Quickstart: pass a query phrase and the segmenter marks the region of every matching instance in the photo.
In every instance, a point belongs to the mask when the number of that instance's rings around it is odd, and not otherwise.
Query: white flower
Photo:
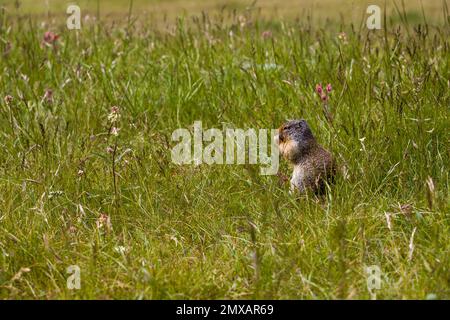
[[[110,133],[115,136],[118,136],[119,132],[120,129],[115,127],[112,127]]]
[[[115,251],[121,254],[122,254],[126,253],[127,249],[123,246],[116,246],[114,249]]]
[[[117,122],[119,120],[120,116],[120,111],[119,107],[115,106],[113,106],[112,108],[111,106],[111,111],[108,115],[108,120],[112,123]]]

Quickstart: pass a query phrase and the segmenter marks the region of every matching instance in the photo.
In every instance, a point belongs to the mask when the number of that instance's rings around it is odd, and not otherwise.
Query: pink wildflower
[[[320,95],[322,94],[323,90],[322,86],[321,84],[317,84],[316,87],[316,92]]]
[[[6,95],[4,98],[5,103],[8,105],[13,101],[13,97],[10,95]]]
[[[48,103],[52,103],[53,101],[53,91],[50,89],[46,89],[44,95],[43,100]]]
[[[44,42],[48,44],[54,44],[59,37],[60,36],[50,31],[46,31],[44,35]]]
[[[267,31],[263,31],[261,35],[263,39],[264,38],[265,39],[272,38],[273,35],[271,31],[269,30],[265,30]]]

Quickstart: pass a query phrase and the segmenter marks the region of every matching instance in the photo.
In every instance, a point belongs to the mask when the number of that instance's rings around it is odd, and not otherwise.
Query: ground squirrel
[[[335,164],[331,153],[323,148],[316,140],[306,121],[303,119],[300,120],[292,120],[285,123],[278,129],[278,137],[279,149],[284,158],[293,164],[293,173],[290,182],[292,192],[296,189],[301,192],[305,192],[307,188],[317,193],[324,193],[325,181],[331,181],[335,173]]]

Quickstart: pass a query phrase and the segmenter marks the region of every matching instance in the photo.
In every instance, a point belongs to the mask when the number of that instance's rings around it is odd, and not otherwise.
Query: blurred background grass
[[[79,5],[83,15],[94,15],[105,18],[129,15],[130,9],[133,15],[150,18],[157,23],[167,20],[172,20],[181,15],[197,15],[203,12],[211,15],[218,14],[223,11],[228,12],[250,10],[254,11],[266,18],[276,18],[291,19],[311,17],[311,19],[321,21],[329,19],[337,21],[344,20],[348,22],[359,23],[366,14],[366,8],[370,5],[377,5],[384,9],[385,5],[387,15],[395,20],[398,12],[396,8],[405,9],[406,16],[410,23],[420,22],[424,13],[431,20],[436,23],[442,22],[445,18],[442,12],[443,0],[410,0],[406,1],[354,0],[325,0],[321,1],[309,0],[289,0],[285,1],[275,0],[259,0],[255,1],[235,0],[230,1],[222,0],[110,0],[82,0],[76,1],[54,0],[10,0],[3,4],[10,13],[22,15],[65,16],[65,11],[68,5],[73,4]]]

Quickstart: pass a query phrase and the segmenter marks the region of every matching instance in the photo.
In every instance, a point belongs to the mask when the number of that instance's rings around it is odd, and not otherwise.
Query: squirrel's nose
[[[280,143],[281,143],[285,141],[285,137],[283,131],[281,130],[279,130],[278,138]]]

